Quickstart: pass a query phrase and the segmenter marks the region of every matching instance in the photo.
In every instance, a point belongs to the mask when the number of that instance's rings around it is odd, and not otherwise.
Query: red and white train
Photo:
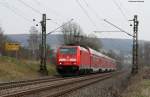
[[[112,71],[116,70],[116,61],[113,59],[109,57],[104,55],[101,53],[94,50],[90,48],[84,48],[80,46],[62,46],[58,48],[57,53],[56,62],[57,60],[57,66],[56,66],[58,73],[63,74],[82,74],[96,72]]]

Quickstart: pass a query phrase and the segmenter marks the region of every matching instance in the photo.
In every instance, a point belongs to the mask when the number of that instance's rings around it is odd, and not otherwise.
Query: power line
[[[119,31],[115,30],[117,31],[113,30],[115,31],[94,31],[95,33],[104,32],[121,32],[123,31]]]
[[[8,9],[16,15],[25,20],[31,23],[32,21],[21,14],[18,14],[13,8],[8,5],[8,3],[3,3],[5,2],[1,3],[0,3],[2,6]]]
[[[33,0],[35,3],[41,6],[50,10],[50,11],[47,12],[51,14],[52,13],[56,15],[57,16],[59,16],[59,20],[61,17],[61,21],[64,17],[65,18],[67,17],[62,15],[62,14],[51,8],[48,8],[50,7],[46,4],[40,2],[40,0]]]
[[[46,34],[48,35],[56,31],[61,28],[65,25],[73,21],[75,19],[71,19],[71,20],[67,22],[60,26],[48,33]]]
[[[36,4],[40,5],[41,3],[37,0],[33,0]]]
[[[96,14],[98,13],[90,6],[86,0],[83,0],[86,5],[96,16],[99,20],[103,20],[102,19],[99,15],[100,14]]]
[[[128,22],[128,19],[126,15],[123,11],[119,4],[114,0],[112,0],[113,2],[117,7],[119,11],[120,11],[126,22]]]
[[[83,0],[87,7],[91,10],[94,15],[95,13],[95,15],[97,18],[98,19],[101,21],[105,20],[91,7],[86,0]],[[103,24],[102,26],[104,26]]]
[[[122,29],[114,24],[110,22],[105,19],[104,20],[105,22],[109,24],[118,29],[122,32],[123,32],[132,37],[134,36],[132,35],[126,31]]]
[[[43,8],[43,7],[48,9],[51,10],[47,12],[50,14],[52,13],[55,14],[55,19],[57,15],[58,18],[57,18],[59,21],[64,20],[62,19],[66,17],[64,16],[58,12],[50,8],[48,7],[50,6],[46,6],[48,5],[41,2],[39,1],[41,0],[33,0],[33,2],[34,2],[39,6]],[[51,22],[57,25],[59,25],[57,21],[56,23],[56,19],[54,20],[53,18]]]
[[[41,15],[42,13],[38,10],[34,8],[28,4],[26,3],[22,0],[16,0],[18,1],[27,7],[31,9],[35,12]]]
[[[100,20],[104,20],[104,19],[102,19],[98,14],[88,3],[86,0],[83,0],[86,5],[89,9],[91,9],[91,10],[96,16]],[[127,17],[125,15],[122,10],[121,11],[125,19],[127,20]],[[118,5],[119,8],[121,9],[117,3],[116,1],[115,4]],[[105,31],[102,31],[102,32],[105,32]],[[109,31],[109,32],[112,32],[112,31]],[[113,32],[116,32],[116,31],[113,31]],[[119,32],[117,31],[117,32]]]
[[[128,12],[130,10],[127,11],[125,7],[120,0],[118,0],[118,1],[120,5],[121,7],[122,5],[122,9],[125,11],[123,12]]]
[[[85,15],[89,18],[90,21],[95,27],[96,25],[86,10],[81,4],[79,1],[80,0],[75,0],[80,7],[83,11]]]

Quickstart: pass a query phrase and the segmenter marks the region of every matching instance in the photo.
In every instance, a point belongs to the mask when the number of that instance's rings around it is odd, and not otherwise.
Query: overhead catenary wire
[[[60,26],[48,33],[47,34],[47,35],[51,34],[61,28],[65,25],[73,21],[74,19],[72,17],[72,19]]]
[[[121,13],[127,23],[128,23],[128,19],[126,15],[118,3],[114,0],[112,0],[113,2]]]
[[[18,1],[24,5],[25,6],[29,8],[33,11],[41,15],[42,13],[38,10],[34,8],[33,7],[22,0],[16,0]]]
[[[83,0],[86,5],[91,11],[94,15],[95,13],[96,18],[101,21],[105,20],[94,10],[95,9],[91,7],[89,3],[85,0]],[[104,26],[103,24],[102,26]]]
[[[43,14],[38,10],[34,8],[28,4],[26,3],[22,0],[17,0],[24,5],[32,10],[37,13],[41,15]],[[58,25],[58,23],[54,21],[51,22]],[[39,1],[34,0],[35,2],[40,3]]]
[[[96,26],[96,25],[86,10],[81,4],[79,0],[75,0],[84,13],[88,18],[91,23],[95,26]]]
[[[130,10],[127,11],[125,7],[121,1],[119,0],[118,1],[120,5],[121,7],[122,5],[122,9],[123,9],[125,13],[129,11]]]
[[[48,13],[51,14],[55,14],[58,18],[59,16],[59,20],[62,20],[67,17],[63,15],[59,12],[51,8],[49,8],[51,7],[47,5],[47,2],[46,4],[41,2],[40,0],[33,0],[37,5],[43,7],[41,8],[45,8],[49,10]]]
[[[36,4],[41,5],[41,3],[37,0],[33,0]]]
[[[133,37],[133,35],[124,30],[116,25],[112,23],[105,19],[104,20],[105,22],[118,29],[122,32],[123,32],[132,37]]]
[[[86,0],[83,0],[86,5],[95,15],[99,20],[103,20],[101,16],[99,16],[99,14],[90,6]]]
[[[104,32],[123,32],[121,31],[113,30],[115,31],[94,31],[95,33]]]
[[[59,21],[62,21],[64,17],[65,18],[65,16],[63,16],[61,13],[57,12],[56,10],[53,10],[53,9],[49,8],[49,6],[47,6],[47,4],[43,3],[40,0],[33,0],[34,3],[36,3],[39,6],[43,8],[47,8],[49,11],[47,11],[49,14],[52,14],[52,13],[56,15],[55,18],[56,18],[56,16],[60,18],[57,18]],[[55,25],[59,25],[59,23],[58,22],[56,22],[56,19],[55,20],[54,19],[51,19],[51,21],[53,24],[55,24]]]
[[[4,7],[8,9],[16,15],[28,22],[32,23],[32,21],[24,16],[25,15],[20,14],[16,11],[12,8],[14,7],[11,7],[7,4],[9,3],[2,2],[4,3],[1,2],[0,4]]]
[[[18,16],[27,21],[31,23],[33,23],[32,19],[33,20],[32,18],[31,20],[27,18],[27,17],[23,15],[18,13],[19,12],[15,10],[20,10],[18,9],[13,6],[10,7],[8,3],[9,2],[4,1],[6,2],[2,2],[0,3],[4,5],[3,6],[11,11]],[[57,22],[52,20],[51,22],[57,25],[59,24]],[[38,23],[40,22],[36,21],[34,21]]]
[[[86,0],[83,0],[86,5],[93,13],[94,15],[95,13],[95,16],[100,20],[104,20],[102,21],[106,22],[105,19],[104,19],[100,16],[99,15],[88,3]],[[121,31],[100,31],[103,32],[123,32]],[[127,20],[126,16],[123,17]],[[122,9],[121,12],[123,12]],[[98,32],[100,32],[99,30]]]
[[[124,5],[120,0],[118,0],[119,3],[122,8],[122,10],[125,10],[122,12],[126,13],[125,16],[126,14],[126,18],[127,16],[127,12],[128,14],[131,13],[131,10],[127,9]],[[128,17],[127,20],[128,22]]]

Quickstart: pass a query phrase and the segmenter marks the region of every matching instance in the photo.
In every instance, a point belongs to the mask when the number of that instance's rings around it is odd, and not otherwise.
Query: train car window
[[[60,48],[60,53],[63,54],[76,54],[76,48]]]

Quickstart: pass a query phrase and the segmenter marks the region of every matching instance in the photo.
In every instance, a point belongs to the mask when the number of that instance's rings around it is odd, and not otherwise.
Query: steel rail
[[[96,77],[92,79],[86,81],[80,82],[80,84],[79,85],[75,84],[73,87],[73,85],[69,87],[62,89],[59,90],[61,91],[57,91],[54,93],[52,93],[47,96],[44,97],[58,97],[66,94],[72,92],[76,90],[90,85],[96,83],[100,81],[102,81],[106,79],[110,78],[115,74],[119,75],[117,74],[121,73],[121,74],[127,71],[125,70],[123,71],[116,71],[115,73],[111,73],[105,76],[100,77],[98,78]]]
[[[66,79],[58,81],[55,82],[49,85],[47,85],[40,87],[36,88],[38,87],[34,88],[33,88],[26,90],[22,90],[11,93],[6,94],[2,95],[0,95],[2,97],[22,97],[24,95],[28,95],[41,92],[42,91],[51,90],[64,87],[65,86],[74,84],[78,84],[82,82],[84,83],[85,82],[92,79],[92,80],[95,79],[100,79],[98,80],[102,79],[101,80],[109,77],[108,76],[108,75],[112,75],[112,73],[108,73],[104,74],[98,74],[84,77],[74,78]],[[88,84],[90,84],[89,82]],[[51,93],[50,91],[49,93]]]
[[[8,89],[12,88],[21,87],[29,85],[42,83],[51,81],[55,81],[60,80],[65,78],[50,77],[44,77],[42,78],[30,80],[14,81],[12,82],[0,83],[0,90]]]
[[[106,75],[108,76],[103,76],[105,77],[91,79],[86,82],[84,81],[79,84],[81,85],[74,85],[73,87],[71,86],[68,88],[61,89],[61,91],[53,93],[45,97],[57,97],[71,92],[76,90],[87,86],[98,82],[106,79],[111,77],[111,75]]]

